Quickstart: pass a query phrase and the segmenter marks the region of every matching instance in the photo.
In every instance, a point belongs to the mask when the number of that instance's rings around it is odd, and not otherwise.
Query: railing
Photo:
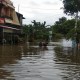
[[[0,16],[0,18],[5,18],[13,20],[13,18],[8,16]]]

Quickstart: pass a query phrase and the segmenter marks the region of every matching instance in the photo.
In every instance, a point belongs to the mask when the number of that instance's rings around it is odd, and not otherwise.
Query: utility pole
[[[18,12],[19,14],[20,5],[19,3],[18,8]]]
[[[78,13],[77,11],[75,18],[75,37],[76,45],[75,45],[78,49],[78,37],[77,34],[78,36],[77,31],[77,27],[78,17]]]
[[[2,33],[3,36],[2,43],[4,46],[4,27],[3,30],[3,35]]]

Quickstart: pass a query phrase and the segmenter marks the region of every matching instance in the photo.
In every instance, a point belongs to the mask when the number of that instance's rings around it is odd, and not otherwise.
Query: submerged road
[[[57,45],[47,46],[46,48],[42,47],[44,48],[39,48],[39,47],[34,45],[32,46],[27,47],[26,43],[25,45],[9,46],[10,45],[4,46],[0,46],[0,80],[80,80],[80,51],[76,52],[73,51],[72,48],[66,47],[66,48],[59,46],[61,45]]]

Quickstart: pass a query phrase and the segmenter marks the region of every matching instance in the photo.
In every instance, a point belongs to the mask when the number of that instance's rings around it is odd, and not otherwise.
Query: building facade
[[[21,34],[22,26],[22,19],[24,19],[23,15],[15,11],[15,7],[14,7],[12,2],[9,0],[0,0],[0,42],[1,44],[6,43],[10,43],[15,44],[13,43],[18,43],[19,35]]]

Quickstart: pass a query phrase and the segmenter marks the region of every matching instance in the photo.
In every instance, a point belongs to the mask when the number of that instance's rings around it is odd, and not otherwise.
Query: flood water
[[[57,45],[54,43],[56,45],[51,45],[50,47],[50,45],[44,48],[45,47],[39,48],[39,47],[34,45],[30,46],[27,47],[27,44],[23,45],[24,44],[18,45],[11,46],[9,45],[0,46],[0,80],[80,80],[80,51],[76,51],[70,47],[61,47],[61,45]]]

